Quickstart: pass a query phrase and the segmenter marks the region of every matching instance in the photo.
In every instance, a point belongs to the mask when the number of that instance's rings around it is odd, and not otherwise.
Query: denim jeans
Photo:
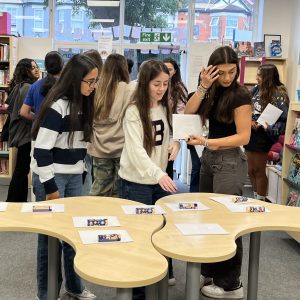
[[[75,252],[71,246],[62,240],[59,250],[59,255],[61,258],[63,251],[63,257],[65,277],[65,289],[73,293],[80,293],[84,290],[84,286],[80,277],[75,273],[74,266],[74,262]],[[47,289],[48,267],[48,236],[46,235],[38,234],[37,261],[37,274],[38,296],[39,300],[47,300]],[[61,198],[65,197],[82,196],[82,175],[55,174],[55,179]],[[33,173],[32,179],[33,189],[37,201],[41,201],[46,200],[45,190],[43,184],[39,181],[39,177],[37,174]],[[59,266],[58,283],[58,287],[60,291],[62,281],[61,266]]]
[[[147,205],[154,205],[157,200],[163,197],[170,195],[170,193],[165,191],[161,188],[159,184],[150,185],[144,184],[140,184],[128,181],[124,179],[120,178],[119,185],[119,197],[122,198],[140,202]],[[145,288],[143,287],[133,288],[133,300],[145,300]]]
[[[128,181],[124,179],[120,178],[119,185],[119,196],[120,198],[127,199],[135,201],[140,202],[147,205],[154,205],[158,199],[170,195],[170,193],[162,189],[159,184],[150,185],[144,184],[140,184]]]
[[[200,192],[209,192],[225,194],[242,195],[242,191],[247,175],[247,155],[239,148],[212,151],[206,148],[203,152],[202,157],[202,162],[200,174]],[[213,278],[214,284],[228,290],[233,289],[239,286],[243,253],[242,237],[236,239],[237,249],[235,256],[228,260],[221,262],[201,265],[201,271],[202,275]]]
[[[190,192],[193,193],[199,192],[200,173],[201,163],[200,159],[196,150],[195,146],[188,145],[188,147],[187,147],[190,151],[191,160],[192,164],[191,174],[190,185]]]
[[[85,157],[86,175],[84,176],[83,187],[83,195],[89,195],[93,181],[93,157],[88,154],[87,153]]]

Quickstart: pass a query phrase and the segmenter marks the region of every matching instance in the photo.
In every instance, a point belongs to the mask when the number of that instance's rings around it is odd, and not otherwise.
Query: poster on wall
[[[102,58],[103,59],[105,60],[108,56],[108,55],[112,53],[112,47],[113,37],[111,36],[100,36],[98,42],[98,50]]]

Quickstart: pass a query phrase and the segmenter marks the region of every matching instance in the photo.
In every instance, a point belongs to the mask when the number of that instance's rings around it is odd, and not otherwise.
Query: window
[[[34,14],[34,19],[33,30],[36,32],[43,32],[44,30],[44,13],[43,9],[42,9],[38,8],[40,9],[35,9],[33,10]]]
[[[227,16],[226,20],[226,24],[225,39],[232,40],[233,38],[233,33],[235,29],[238,29],[238,17],[236,16]]]
[[[210,39],[218,39],[219,37],[219,18],[217,17],[212,17],[210,23],[211,30]]]

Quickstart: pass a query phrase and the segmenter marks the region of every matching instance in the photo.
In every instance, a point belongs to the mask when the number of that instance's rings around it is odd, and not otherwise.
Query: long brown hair
[[[123,81],[124,82],[129,83],[130,79],[127,64],[125,57],[119,54],[110,54],[107,58],[104,64],[100,77],[99,83],[96,90],[95,101],[95,116],[100,117],[105,119],[109,117],[110,111],[115,99],[115,95],[117,87],[119,82]]]
[[[213,105],[216,98],[219,98],[218,104],[215,117],[217,121],[225,123],[231,123],[234,119],[234,112],[233,108],[235,99],[244,97],[248,97],[250,100],[250,95],[246,88],[241,86],[237,81],[240,73],[239,63],[238,56],[232,48],[228,46],[224,46],[216,49],[211,55],[208,62],[208,66],[211,65],[215,66],[223,64],[236,64],[236,74],[234,79],[232,83],[229,87],[224,88],[219,86],[217,79],[208,90],[205,97],[201,103],[199,110],[203,124],[208,119]]]
[[[188,92],[181,78],[181,74],[180,69],[176,61],[170,57],[163,60],[164,63],[169,63],[173,65],[175,72],[171,79],[170,95],[172,99],[172,113],[177,113],[176,111],[178,102],[182,102],[186,105]]]
[[[275,94],[278,93],[284,97],[288,102],[288,96],[286,88],[280,80],[279,73],[277,67],[273,64],[266,64],[259,66],[258,71],[260,73],[261,79],[261,84],[259,85],[260,97],[260,103],[262,107],[262,110],[266,107],[268,103],[271,103]]]
[[[142,124],[144,135],[143,145],[148,155],[150,156],[155,145],[154,137],[153,133],[153,129],[150,115],[151,103],[149,92],[149,83],[163,72],[169,75],[168,69],[164,63],[158,60],[153,59],[147,61],[142,64],[138,77],[138,83],[134,93],[132,97],[134,105],[135,104],[139,112],[140,118]],[[168,123],[171,129],[171,119],[169,107],[168,102],[168,94],[169,86],[160,102],[164,107],[166,111]]]

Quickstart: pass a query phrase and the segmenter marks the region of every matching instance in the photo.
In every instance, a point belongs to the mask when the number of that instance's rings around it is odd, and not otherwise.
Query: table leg
[[[59,240],[56,238],[49,236],[48,237],[48,281],[47,296],[47,300],[57,300],[58,298],[58,264],[60,263],[58,259],[59,257],[58,253],[59,245]]]
[[[186,296],[186,300],[199,300],[200,296],[200,264],[197,263],[187,262],[186,277],[186,287],[185,292]]]
[[[168,298],[168,273],[158,284],[158,299],[161,300],[167,300]]]
[[[156,288],[158,288],[158,284],[156,282],[155,284],[149,285],[145,287],[146,300],[157,300],[158,295],[157,293],[158,289]]]
[[[248,277],[247,299],[250,300],[257,300],[258,282],[259,264],[260,246],[261,232],[254,232],[250,234],[250,243],[249,256]]]
[[[119,300],[132,300],[132,289],[130,288],[117,288],[117,295],[116,299]]]

